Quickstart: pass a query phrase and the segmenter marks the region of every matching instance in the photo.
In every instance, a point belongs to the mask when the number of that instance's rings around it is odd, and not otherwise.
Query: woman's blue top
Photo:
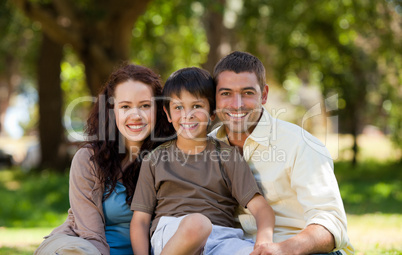
[[[126,202],[126,190],[125,186],[121,182],[117,182],[115,189],[110,195],[103,203],[103,210],[106,222],[105,232],[107,241],[110,247],[110,255],[125,254],[133,255],[130,238],[130,223],[133,213]],[[106,189],[104,195],[106,195],[107,191]]]

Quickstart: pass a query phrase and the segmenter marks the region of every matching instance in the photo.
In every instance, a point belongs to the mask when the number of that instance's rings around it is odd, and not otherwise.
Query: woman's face
[[[114,96],[114,111],[116,118],[116,124],[120,132],[125,138],[126,148],[130,149],[133,146],[139,147],[145,139],[149,136],[155,125],[156,121],[156,105],[153,96],[153,92],[151,86],[138,81],[128,80],[128,81],[118,84],[115,89]]]

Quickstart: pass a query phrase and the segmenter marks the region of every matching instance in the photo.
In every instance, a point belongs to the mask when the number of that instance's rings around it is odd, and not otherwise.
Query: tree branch
[[[57,15],[51,13],[50,9],[45,8],[41,5],[33,3],[28,0],[15,0],[14,2],[17,8],[18,8],[28,17],[33,20],[41,23],[43,31],[51,38],[56,42],[63,45],[67,43],[72,45],[76,50],[82,49],[82,43],[79,38],[81,38],[73,31],[69,30],[59,24]]]

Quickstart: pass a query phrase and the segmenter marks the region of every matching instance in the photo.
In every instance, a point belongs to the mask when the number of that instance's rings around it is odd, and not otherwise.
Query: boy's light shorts
[[[223,255],[237,255],[250,254],[254,248],[254,242],[250,239],[244,239],[244,232],[240,229],[239,229],[214,225],[211,233],[204,248],[203,254],[208,255],[216,254]],[[151,239],[152,253],[155,255],[159,255],[166,244],[175,233],[176,232],[181,221],[186,216],[178,217],[167,217],[165,216],[160,219],[157,227]]]
[[[51,236],[44,240],[34,253],[34,255],[50,255],[54,254],[63,255],[101,255],[98,249],[91,243],[87,240],[78,237],[61,234],[56,234]]]

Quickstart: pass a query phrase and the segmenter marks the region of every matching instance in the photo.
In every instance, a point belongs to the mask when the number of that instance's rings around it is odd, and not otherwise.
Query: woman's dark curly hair
[[[147,67],[130,64],[125,64],[113,72],[99,93],[98,98],[89,115],[85,131],[89,138],[85,144],[93,149],[94,154],[91,158],[94,162],[98,170],[100,181],[106,184],[108,189],[105,199],[110,196],[111,192],[115,189],[118,180],[118,176],[122,175],[123,184],[126,188],[127,195],[126,202],[130,206],[135,189],[139,174],[142,158],[149,152],[157,146],[168,137],[172,136],[174,131],[169,124],[166,116],[163,110],[161,97],[162,93],[162,87],[160,77]],[[148,85],[152,88],[153,94],[155,98],[157,108],[156,124],[152,134],[145,139],[141,147],[138,157],[123,171],[121,163],[127,152],[124,145],[124,140],[117,127],[113,110],[114,106],[114,96],[115,88],[120,84],[129,80],[138,81]]]

